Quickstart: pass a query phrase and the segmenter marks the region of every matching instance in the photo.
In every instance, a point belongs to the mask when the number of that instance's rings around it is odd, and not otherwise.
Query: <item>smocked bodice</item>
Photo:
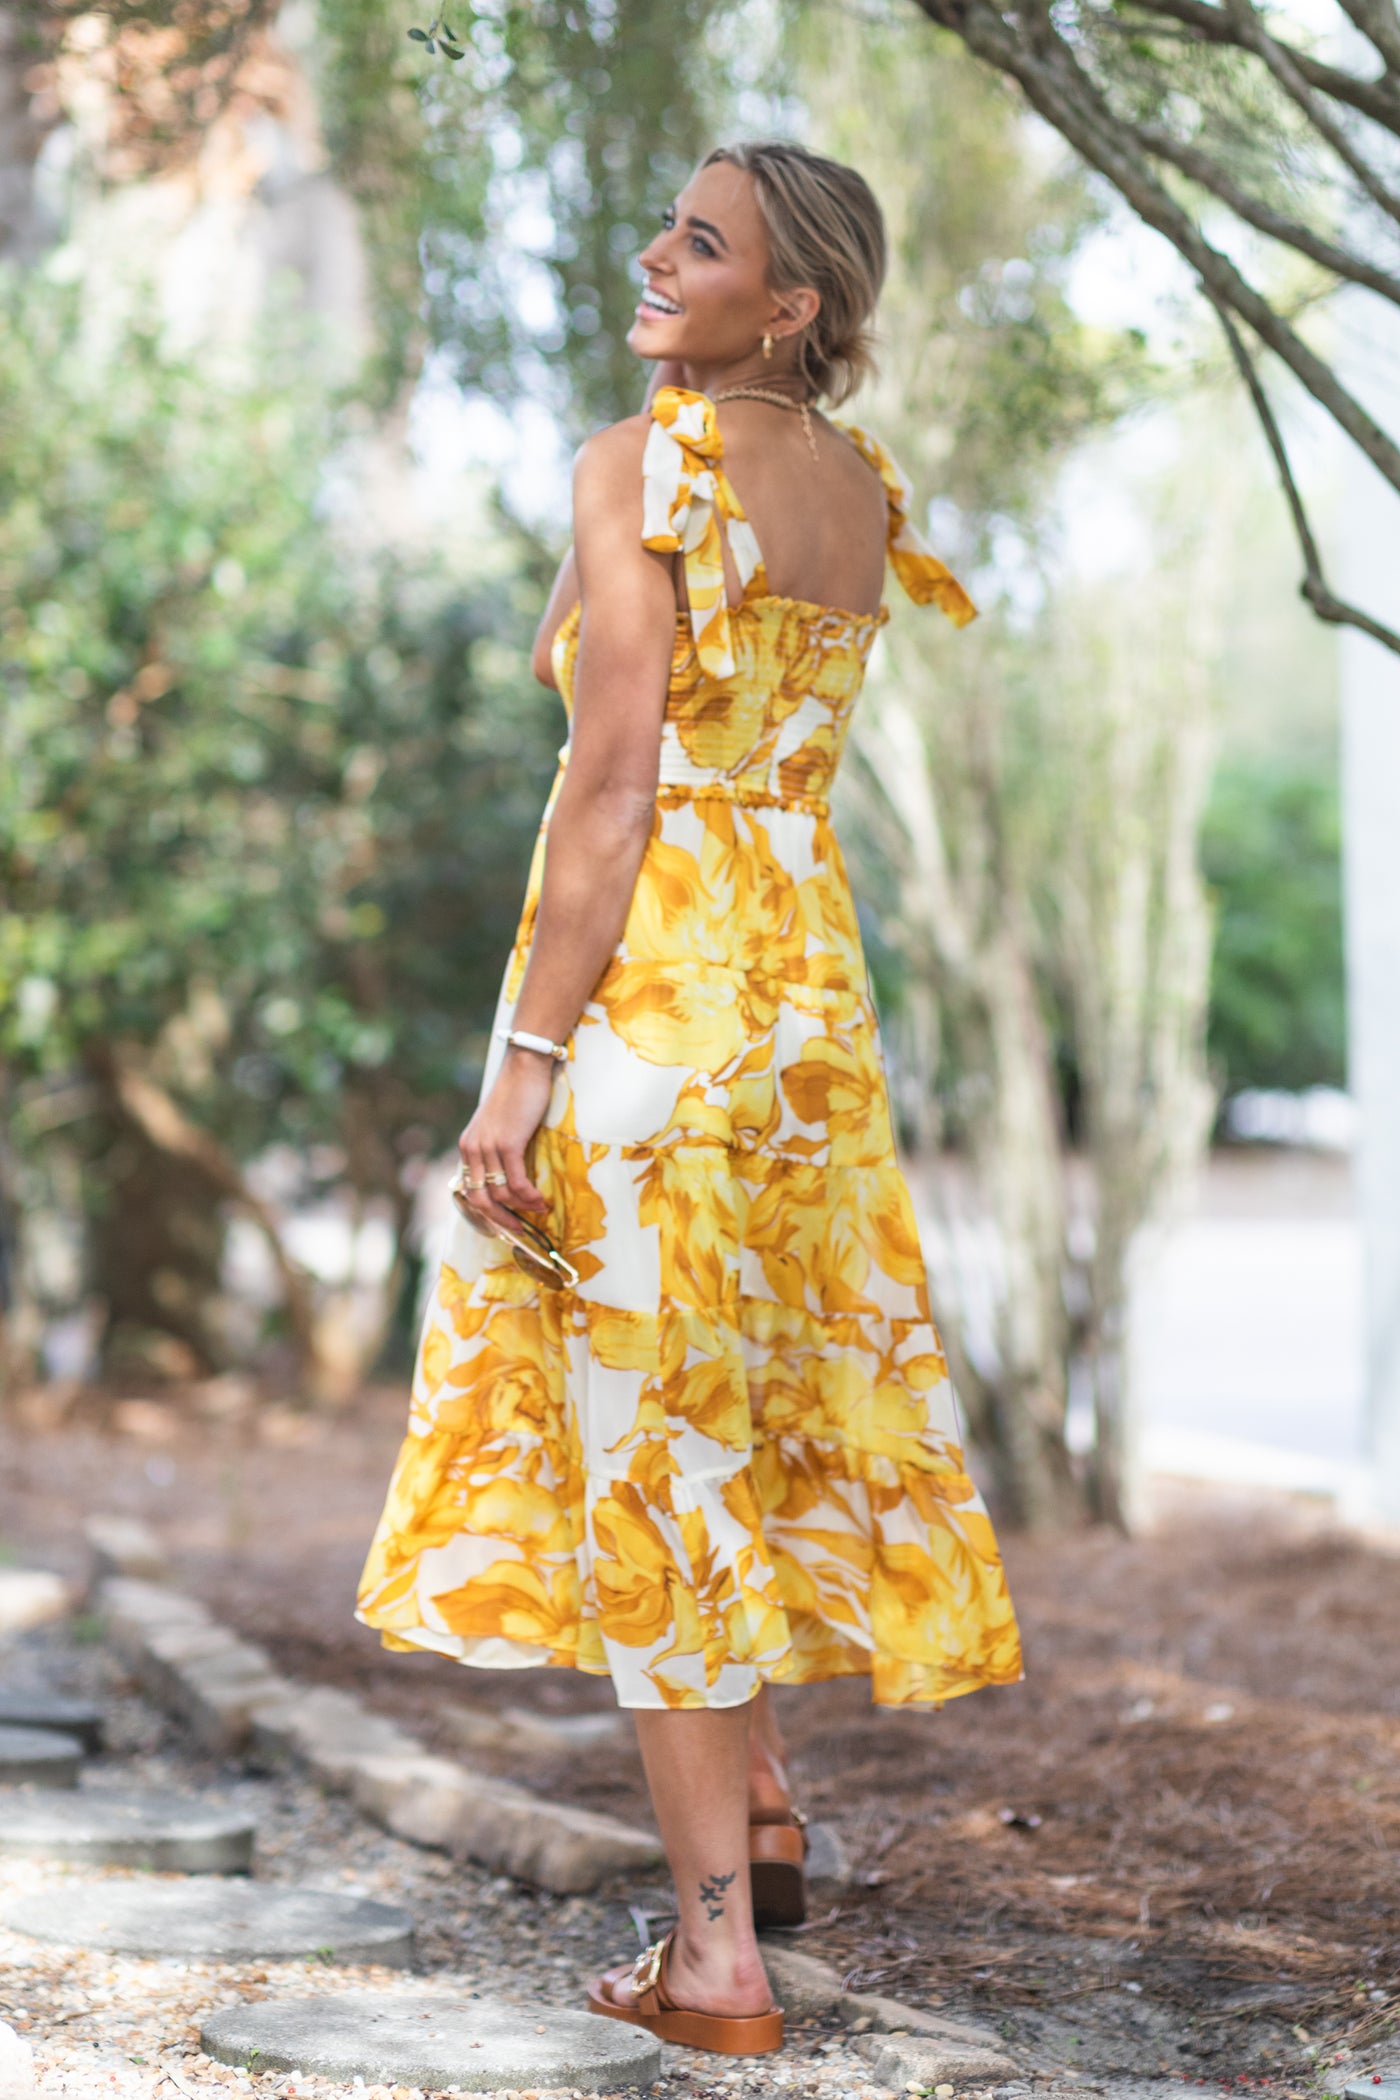
[[[683,554],[689,609],[678,617],[660,755],[660,783],[664,795],[716,794],[747,802],[825,808],[874,639],[888,612],[864,615],[771,594],[757,540],[724,470],[715,407],[706,395],[665,387],[655,397],[644,459],[643,543],[656,551]],[[908,521],[909,484],[884,449],[856,425],[841,425],[882,478],[888,502],[888,559],[915,602],[936,604],[959,627],[976,616],[972,601]],[[575,605],[555,636],[553,663],[564,705],[572,715],[580,610]],[[729,604],[722,555],[721,519],[741,588],[738,604]]]

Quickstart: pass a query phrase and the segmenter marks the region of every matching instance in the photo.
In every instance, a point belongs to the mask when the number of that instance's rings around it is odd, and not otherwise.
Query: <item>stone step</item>
[[[213,1624],[209,1611],[197,1600],[161,1584],[135,1578],[115,1577],[103,1581],[94,1602],[106,1623],[108,1635],[126,1660],[139,1655],[146,1635],[155,1628],[174,1625],[207,1626]]]
[[[0,1569],[0,1635],[22,1632],[67,1615],[74,1608],[74,1593],[63,1579],[48,1571],[16,1569]]]
[[[840,1835],[832,1826],[819,1822],[812,1822],[807,1827],[808,1851],[805,1874],[814,1895],[838,1891],[849,1885],[853,1876],[851,1861]]]
[[[479,1708],[449,1708],[442,1717],[456,1741],[464,1748],[529,1760],[556,1760],[622,1741],[624,1734],[624,1717],[620,1711],[557,1716],[537,1713],[513,1705],[494,1712]]]
[[[89,1589],[93,1589],[112,1576],[128,1577],[157,1584],[168,1583],[171,1573],[170,1564],[164,1548],[149,1527],[141,1520],[114,1514],[95,1513],[86,1519],[83,1528],[90,1559]]]
[[[106,1881],[90,1886],[67,1884],[34,1891],[7,1904],[0,1918],[10,1929],[36,1939],[80,1947],[179,1960],[276,1961],[319,1956],[328,1962],[408,1965],[413,1953],[413,1922],[406,1910],[340,1894],[244,1882],[201,1879],[187,1882]]]
[[[422,1754],[368,1758],[359,1763],[349,1786],[354,1803],[394,1834],[424,1846],[441,1849],[563,1895],[591,1890],[616,1872],[647,1873],[665,1859],[659,1838],[601,1814],[542,1799],[507,1781],[494,1779],[448,1760]]]
[[[763,1933],[760,1950],[775,1997],[790,2017],[807,2019],[834,2013],[848,2026],[860,2022],[873,2032],[862,2037],[861,2048],[890,2036],[907,2037],[972,2058],[997,2056],[1004,2062],[1002,2037],[988,2026],[927,2011],[881,1995],[848,1991],[837,1969]]]
[[[0,1787],[36,1782],[53,1787],[76,1786],[84,1754],[82,1744],[77,1738],[48,1729],[6,1725],[0,1727]]]
[[[30,1692],[11,1690],[0,1693],[0,1726],[48,1730],[76,1738],[87,1753],[101,1751],[103,1743],[104,1716],[100,1708],[88,1702],[52,1694],[42,1690]]]
[[[201,1604],[161,1585],[126,1577],[112,1577],[102,1584],[95,1601],[105,1620],[110,1641],[150,1696],[187,1723],[201,1746],[220,1755],[236,1754],[249,1740],[254,1713],[287,1698],[290,1688],[272,1667],[266,1654],[216,1623]]]
[[[276,1676],[265,1655],[213,1621],[203,1606],[170,1589],[116,1576],[103,1583],[97,1599],[114,1645],[155,1700],[187,1721],[204,1747],[226,1754],[248,1752],[255,1763],[301,1762],[326,1788],[347,1790],[357,1805],[396,1834],[566,1894],[589,1890],[619,1871],[646,1872],[663,1861],[656,1837],[601,1814],[553,1803],[515,1784],[427,1754],[414,1738],[343,1690],[299,1684]]]
[[[415,2087],[430,2092],[452,2087],[468,2091],[566,2089],[595,2092],[650,2084],[660,2071],[660,2047],[646,2031],[613,2019],[489,1999],[460,2000],[358,1993],[253,2002],[220,2008],[203,2021],[200,2038],[203,2050],[217,2061],[269,2071],[295,2070],[330,2080]]]
[[[321,1784],[333,1792],[350,1788],[357,1767],[368,1757],[421,1754],[421,1746],[389,1719],[368,1709],[354,1696],[334,1687],[288,1685],[281,1700],[260,1707],[252,1716],[249,1749],[250,1761],[274,1769],[290,1761],[304,1763]]]
[[[940,2086],[994,2085],[1024,2076],[1019,2066],[1003,2050],[921,2035],[862,2033],[855,2046],[871,2062],[874,2083],[900,2093],[912,2085],[935,2091]]]
[[[6,1803],[0,1822],[0,1853],[20,1857],[198,1874],[247,1872],[251,1866],[256,1825],[245,1813],[193,1798],[153,1792],[82,1789],[66,1792],[34,1789]]]
[[[0,2100],[29,2100],[29,2096],[38,2093],[34,2081],[34,2059],[31,2045],[6,2022],[0,2020]]]

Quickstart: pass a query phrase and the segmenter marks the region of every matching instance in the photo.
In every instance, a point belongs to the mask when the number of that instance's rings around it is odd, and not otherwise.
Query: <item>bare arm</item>
[[[532,649],[531,666],[536,679],[548,688],[558,690],[551,660],[552,643],[559,627],[579,597],[579,571],[575,550],[572,545],[566,553],[556,574]],[[643,411],[648,408],[658,388],[663,385],[684,385],[684,369],[677,363],[662,360],[655,363],[650,373],[643,400]]]
[[[584,445],[575,474],[574,524],[582,618],[569,758],[549,826],[541,895],[531,953],[514,1016],[517,1027],[558,1041],[568,1037],[614,950],[625,923],[651,829],[675,626],[675,597],[670,557],[650,553],[641,546],[641,460],[648,424],[639,417],[600,433]],[[524,1171],[524,1151],[547,1108],[553,1074],[547,1055],[513,1047],[507,1051],[499,1076],[459,1142],[470,1180],[480,1182],[486,1172],[505,1172],[504,1202],[517,1209],[544,1207]],[[494,1191],[485,1189],[473,1199],[485,1220],[493,1219]]]
[[[569,759],[550,823],[538,922],[517,1008],[518,1026],[560,1040],[571,1031],[622,931],[651,829],[675,623],[675,599],[670,557],[650,553],[641,546],[641,454],[647,428],[639,417],[599,434],[580,455],[575,486],[576,553],[583,610]]]

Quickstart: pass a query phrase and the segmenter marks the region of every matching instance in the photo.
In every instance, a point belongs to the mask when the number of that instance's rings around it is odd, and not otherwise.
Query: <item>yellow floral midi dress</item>
[[[580,1274],[578,1289],[545,1293],[462,1219],[452,1224],[424,1320],[407,1432],[362,1578],[357,1615],[392,1647],[429,1649],[478,1666],[565,1664],[611,1676],[623,1707],[724,1707],[748,1701],[762,1685],[868,1673],[877,1703],[935,1702],[1022,1675],[1017,1631],[992,1528],[965,1462],[910,1198],[896,1161],[879,1039],[848,881],[827,800],[871,647],[882,620],[772,595],[754,535],[725,474],[714,406],[704,395],[668,387],[656,395],[644,458],[644,544],[683,554],[690,605],[677,621],[655,820],[622,936],[574,1030],[531,1156],[552,1235]],[[910,595],[963,625],[975,608],[909,524],[907,485],[880,446],[847,428],[888,491],[890,561]],[[496,1019],[509,1026],[528,958],[546,851],[550,796]],[[554,643],[558,685],[569,709],[578,639],[577,606]],[[726,604],[720,519],[744,589]]]

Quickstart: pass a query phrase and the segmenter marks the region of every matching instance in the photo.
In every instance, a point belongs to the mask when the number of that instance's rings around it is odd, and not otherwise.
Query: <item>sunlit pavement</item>
[[[1354,1211],[1351,1162],[1335,1154],[1262,1147],[1217,1151],[1173,1219],[1145,1234],[1135,1256],[1130,1332],[1131,1382],[1148,1472],[1332,1496],[1345,1514],[1360,1513],[1363,1452],[1361,1238]],[[977,1213],[960,1170],[944,1162],[919,1162],[909,1169],[939,1307],[940,1269],[949,1245],[936,1195],[950,1196],[963,1221]],[[957,1228],[962,1273],[974,1324],[988,1313],[981,1283],[996,1263],[995,1241],[980,1226]],[[1082,1449],[1091,1435],[1087,1405],[1077,1395],[1071,1408],[1070,1441]]]
[[[1144,1455],[1151,1470],[1333,1494],[1345,1506],[1356,1500],[1363,1459],[1362,1253],[1348,1161],[1323,1155],[1226,1153],[1214,1156],[1185,1217],[1142,1248],[1131,1329],[1133,1368],[1142,1414]]]

